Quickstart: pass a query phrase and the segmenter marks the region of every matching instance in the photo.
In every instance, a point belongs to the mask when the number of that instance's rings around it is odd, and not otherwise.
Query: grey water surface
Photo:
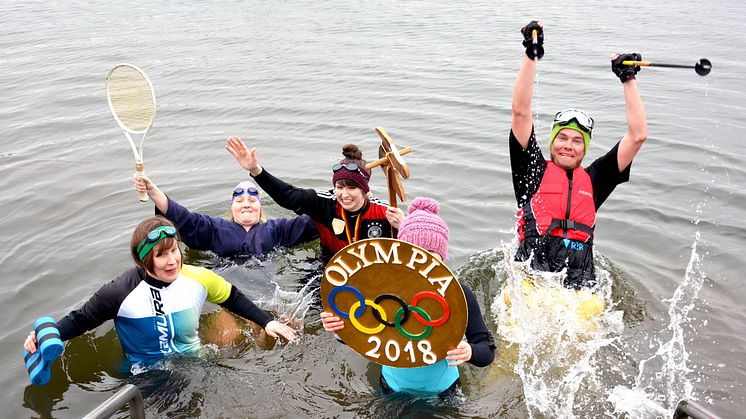
[[[118,344],[111,323],[70,342],[47,387],[31,387],[21,361],[21,345],[35,318],[48,314],[59,318],[88,298],[99,286],[133,265],[127,248],[134,225],[153,211],[151,203],[139,203],[132,185],[133,157],[125,138],[108,111],[103,78],[112,66],[123,61],[145,68],[155,87],[158,105],[155,124],[145,143],[145,171],[163,190],[189,208],[217,215],[226,215],[230,188],[247,175],[224,149],[225,137],[238,135],[257,148],[263,167],[298,187],[330,187],[330,165],[340,158],[343,143],[357,143],[369,159],[376,155],[378,140],[373,127],[385,127],[397,144],[416,148],[406,159],[412,174],[405,184],[408,197],[429,196],[438,199],[450,229],[450,268],[486,274],[468,277],[491,327],[495,327],[489,308],[501,285],[491,269],[500,259],[484,255],[513,237],[515,205],[507,147],[513,84],[522,56],[520,27],[537,17],[546,25],[546,56],[539,62],[535,101],[538,139],[545,145],[553,113],[569,106],[588,110],[597,121],[587,160],[599,157],[626,132],[622,86],[609,69],[613,52],[638,52],[652,61],[693,65],[702,56],[713,61],[712,74],[701,78],[693,70],[644,68],[637,77],[649,119],[650,136],[634,163],[630,182],[619,187],[601,209],[597,222],[596,250],[612,264],[630,300],[620,303],[628,323],[621,340],[646,342],[625,358],[619,385],[634,380],[639,361],[654,355],[658,341],[667,340],[669,300],[684,276],[694,243],[706,278],[683,329],[694,398],[724,417],[738,417],[744,412],[746,290],[742,264],[746,246],[746,206],[743,133],[746,128],[746,41],[730,22],[746,13],[743,3],[719,1],[567,2],[278,1],[92,2],[9,1],[0,6],[0,240],[0,401],[2,417],[82,417],[129,379],[117,371]],[[235,348],[218,349],[200,360],[174,360],[173,375],[146,401],[148,416],[261,417],[418,417],[526,417],[520,378],[491,369],[464,368],[465,402],[449,405],[390,400],[377,395],[377,368],[324,333],[312,309],[300,318],[304,332],[300,343],[262,350],[251,339]],[[315,268],[313,245],[280,253],[245,267],[227,266],[209,255],[189,252],[186,261],[216,268],[266,307],[281,312],[303,304],[304,280]],[[579,416],[621,416],[607,401],[599,399],[595,409],[574,412]],[[372,178],[373,193],[386,197],[385,177],[379,169]],[[265,199],[270,216],[293,215]]]

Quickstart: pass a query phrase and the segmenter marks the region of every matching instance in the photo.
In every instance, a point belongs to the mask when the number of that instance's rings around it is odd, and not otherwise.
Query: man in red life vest
[[[623,138],[606,153],[584,168],[581,164],[590,143],[594,120],[584,112],[576,109],[569,109],[556,113],[548,143],[552,160],[545,160],[535,138],[531,105],[537,61],[544,55],[542,24],[533,21],[521,29],[526,50],[515,85],[512,103],[512,124],[509,142],[513,183],[518,206],[519,246],[515,260],[525,261],[531,258],[532,267],[541,271],[558,272],[567,269],[564,287],[571,288],[593,287],[596,283],[593,262],[593,242],[596,212],[618,184],[628,181],[632,161],[647,137],[648,129],[643,103],[635,79],[639,67],[621,64],[625,60],[641,60],[640,54],[613,55],[611,67],[623,84],[626,107],[627,131]]]

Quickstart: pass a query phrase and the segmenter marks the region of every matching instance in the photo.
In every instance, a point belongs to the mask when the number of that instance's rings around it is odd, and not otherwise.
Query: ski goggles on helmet
[[[367,173],[363,170],[361,170],[361,167],[355,163],[337,163],[332,166],[332,172],[336,172],[344,168],[350,171],[360,173],[366,180],[370,178]]]
[[[259,196],[259,192],[256,188],[252,187],[245,188],[238,187],[233,190],[232,197],[234,199],[239,196],[246,194],[253,196]]]
[[[149,232],[145,238],[141,241],[136,250],[139,258],[142,261],[147,254],[154,248],[157,243],[167,237],[176,237],[177,233],[175,227],[171,226],[161,226]]]
[[[589,134],[591,133],[594,125],[594,120],[584,111],[576,109],[567,109],[557,113],[554,118],[553,123],[559,126],[565,126],[575,121],[580,128]]]

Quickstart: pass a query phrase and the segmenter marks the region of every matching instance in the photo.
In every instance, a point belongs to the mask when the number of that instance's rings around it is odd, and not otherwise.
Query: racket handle
[[[139,176],[143,176],[144,174],[144,163],[141,161],[136,161],[135,166],[137,175]],[[139,192],[139,200],[142,202],[147,202],[149,199],[147,192]]]

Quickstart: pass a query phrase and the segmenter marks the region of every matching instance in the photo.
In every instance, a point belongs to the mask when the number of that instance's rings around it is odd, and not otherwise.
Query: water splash
[[[214,263],[213,269],[219,274],[251,296],[255,304],[265,310],[270,311],[280,322],[287,322],[300,333],[304,330],[307,313],[320,305],[318,298],[321,273],[321,264],[313,248],[309,245],[288,250],[278,249],[262,257],[254,257],[241,260],[237,263],[219,258],[216,260],[200,261],[203,266],[207,263]]]
[[[270,310],[276,312],[279,320],[288,323],[297,331],[302,333],[305,327],[306,314],[310,311],[319,307],[320,279],[320,275],[308,280],[299,291],[283,291],[278,283],[274,283],[275,289],[271,296],[259,303]]]
[[[514,371],[522,380],[526,407],[530,417],[544,416],[570,418],[575,417],[575,411],[588,412],[596,410],[599,398],[605,398],[604,389],[597,373],[596,356],[600,350],[617,340],[623,328],[622,313],[611,304],[611,286],[610,275],[601,269],[597,271],[598,287],[594,292],[569,290],[562,287],[561,283],[564,273],[542,273],[534,271],[525,263],[512,261],[516,244],[503,244],[504,259],[496,267],[507,278],[501,292],[491,305],[492,312],[498,319],[498,335],[504,340],[499,357],[515,359]]]
[[[679,401],[693,399],[694,391],[692,383],[688,376],[692,371],[688,366],[689,355],[685,347],[683,327],[691,322],[690,311],[695,307],[695,303],[706,276],[702,268],[702,261],[696,247],[700,237],[697,231],[691,249],[691,255],[682,281],[675,291],[671,299],[663,301],[670,303],[668,311],[670,318],[668,327],[659,334],[671,333],[670,340],[659,343],[655,354],[639,362],[639,370],[632,388],[617,386],[610,393],[608,399],[618,412],[623,412],[636,416],[664,413],[670,417]]]

